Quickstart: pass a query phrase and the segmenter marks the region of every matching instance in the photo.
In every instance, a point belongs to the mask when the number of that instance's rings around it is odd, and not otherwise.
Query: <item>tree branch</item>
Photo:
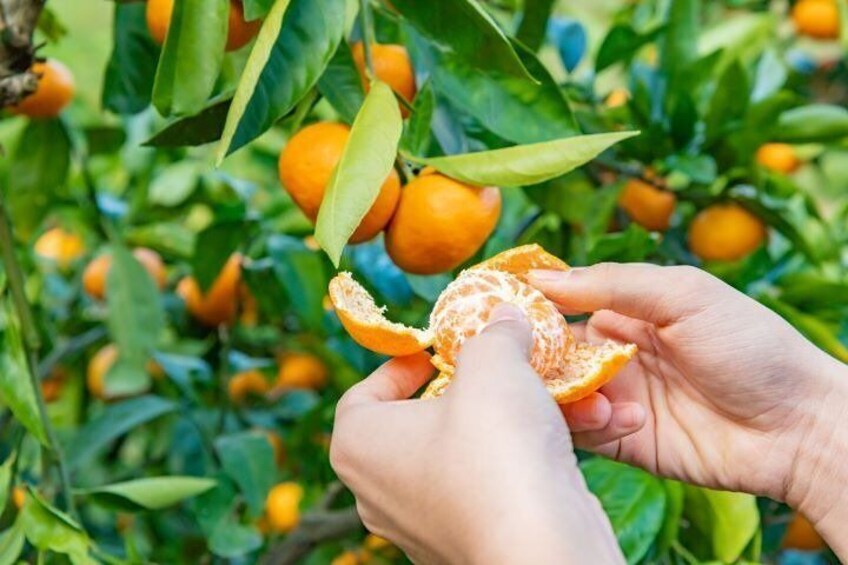
[[[33,43],[33,34],[46,0],[0,0],[0,108],[15,104],[36,90],[39,78],[31,69],[37,48]]]

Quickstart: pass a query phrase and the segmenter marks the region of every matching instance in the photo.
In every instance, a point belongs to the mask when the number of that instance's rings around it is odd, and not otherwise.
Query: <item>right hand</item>
[[[535,271],[530,280],[566,313],[594,312],[587,323],[571,325],[577,337],[594,343],[608,339],[637,344],[639,353],[615,380],[590,397],[563,408],[576,445],[643,468],[655,474],[715,488],[761,494],[802,506],[810,497],[816,473],[829,473],[831,482],[837,473],[816,459],[834,443],[829,426],[837,425],[846,411],[845,367],[815,347],[781,318],[763,306],[703,271],[689,267],[664,267],[642,264],[604,264],[563,272]],[[814,514],[813,508],[801,508],[808,514]],[[841,492],[844,485],[831,485]],[[838,503],[832,496],[827,504]]]

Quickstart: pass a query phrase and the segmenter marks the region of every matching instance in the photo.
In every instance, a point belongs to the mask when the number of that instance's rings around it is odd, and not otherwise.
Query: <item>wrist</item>
[[[816,366],[819,373],[816,377],[821,384],[820,390],[807,402],[810,424],[800,443],[797,456],[787,485],[786,502],[806,516],[841,558],[848,558],[848,540],[844,535],[844,524],[848,522],[848,491],[844,488],[848,481],[848,367],[823,354],[826,359]]]

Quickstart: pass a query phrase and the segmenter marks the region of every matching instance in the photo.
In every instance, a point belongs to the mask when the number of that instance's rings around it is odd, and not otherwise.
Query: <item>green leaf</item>
[[[375,81],[353,125],[344,151],[325,193],[316,223],[315,237],[337,267],[343,248],[377,198],[381,187],[392,170],[396,159],[398,144],[402,131],[402,117],[391,88],[382,82]]]
[[[137,246],[150,247],[183,258],[190,258],[194,251],[196,235],[182,223],[172,222],[164,222],[139,226],[128,229],[125,235],[127,243]]]
[[[480,152],[443,157],[427,158],[407,156],[410,160],[426,165],[430,165],[443,174],[468,183],[483,186],[526,186],[540,183],[561,176],[590,161],[617,142],[633,137],[640,132],[622,132],[576,136],[558,140]]]
[[[246,21],[253,21],[263,17],[268,14],[275,0],[243,0],[243,7],[244,17]]]
[[[219,437],[215,440],[215,449],[221,461],[223,469],[238,486],[244,496],[252,515],[258,517],[263,513],[267,494],[275,482],[276,474],[276,468],[273,450],[266,437],[260,433],[247,431]]]
[[[306,327],[313,331],[321,331],[324,313],[322,302],[329,280],[322,259],[318,254],[307,249],[300,241],[284,236],[272,236],[268,241],[268,253],[274,264],[274,272],[284,289],[299,321]]]
[[[67,130],[63,123],[57,119],[49,120],[30,120],[23,131],[8,169],[7,186],[3,188],[14,224],[17,235],[28,238],[38,226],[65,186],[70,168],[71,145]]]
[[[226,476],[221,473],[216,476],[217,487],[203,494],[192,502],[193,511],[202,531],[207,538],[210,551],[215,555],[226,558],[233,558],[241,556],[257,549],[262,545],[262,537],[256,529],[241,524],[235,514],[237,495],[233,486]]]
[[[113,29],[114,45],[106,70],[102,95],[102,105],[106,109],[119,114],[135,114],[143,110],[149,105],[160,52],[160,48],[152,39],[146,25],[144,4],[132,3],[115,3],[115,12]]]
[[[644,261],[658,247],[659,238],[635,223],[631,223],[624,231],[602,234],[594,243],[588,253],[588,263],[592,264],[605,261],[632,262]]]
[[[119,348],[120,354],[118,361],[109,369],[104,380],[105,392],[114,396],[134,394],[146,391],[150,385],[150,378],[146,370],[146,365],[157,343],[164,326],[164,316],[157,287],[147,271],[123,245],[113,241],[111,245],[112,266],[107,276],[107,286],[108,324],[110,335]]]
[[[675,84],[689,66],[697,59],[698,51],[697,43],[700,31],[699,18],[701,6],[701,0],[671,0],[669,8],[668,23],[665,29],[665,36],[661,46],[661,68],[669,80],[669,91],[675,90]]]
[[[0,565],[13,565],[18,562],[18,558],[23,550],[25,542],[25,538],[22,521],[18,518],[10,528],[0,534]]]
[[[16,453],[12,452],[6,459],[4,463],[0,467],[0,513],[2,513],[6,506],[10,492],[13,476],[12,477],[13,466],[16,459]]]
[[[40,550],[47,550],[62,554],[67,555],[73,565],[93,565],[97,562],[89,556],[89,550],[90,542],[83,529],[69,517],[47,503],[36,491],[29,489],[24,506],[21,511],[19,519],[27,539],[34,547]]]
[[[193,273],[202,291],[206,292],[212,285],[230,256],[237,250],[246,232],[248,225],[244,220],[224,220],[213,224],[206,228],[198,234],[196,247],[191,261]]]
[[[705,120],[706,124],[706,136],[709,143],[724,136],[728,131],[739,127],[741,119],[745,113],[750,95],[750,88],[748,75],[743,65],[738,61],[734,61],[727,68],[720,78],[713,94]]]
[[[598,498],[612,525],[619,543],[628,563],[637,563],[644,557],[662,529],[665,514],[666,496],[662,480],[633,467],[600,458],[594,458],[581,463],[580,467],[589,488]]]
[[[440,51],[453,53],[470,67],[484,71],[492,71],[520,78],[535,80],[532,74],[525,67],[505,34],[494,20],[476,0],[432,0],[428,2],[417,0],[392,0],[392,5],[422,34],[431,40]]]
[[[638,32],[630,26],[625,24],[617,24],[610,30],[600,46],[596,59],[596,72],[600,72],[617,63],[630,61],[636,54],[640,48],[655,40],[663,28],[659,27],[643,33]]]
[[[227,37],[229,6],[229,0],[176,0],[163,50],[156,73],[153,91],[153,104],[162,115],[192,115],[200,112],[213,92],[222,65]]]
[[[176,504],[186,499],[197,496],[215,487],[217,482],[213,479],[182,476],[167,476],[139,479],[91,488],[77,490],[77,494],[91,497],[96,501],[106,505],[129,511],[152,510],[160,510]]]
[[[178,410],[178,405],[168,400],[154,396],[143,396],[107,406],[100,415],[89,421],[76,432],[65,444],[65,451],[68,461],[68,466],[72,469],[78,467],[96,454],[117,438],[138,426],[169,413]]]
[[[435,96],[429,80],[418,92],[414,101],[412,114],[406,123],[400,144],[403,150],[413,155],[426,155],[432,139],[431,128],[436,103]]]
[[[477,119],[490,131],[503,138],[516,143],[531,143],[556,139],[577,134],[579,130],[569,105],[558,85],[534,54],[520,45],[515,47],[526,67],[538,78],[538,82],[521,77],[485,74],[457,58],[441,57],[432,71],[432,81],[435,88],[447,97],[454,106]]]
[[[793,143],[813,143],[835,141],[848,137],[848,109],[840,106],[825,104],[812,104],[789,110],[780,115],[775,133],[778,140]]]
[[[277,0],[264,21],[239,82],[217,152],[217,160],[219,164],[225,157],[265,132],[280,118],[289,112],[315,85],[329,63],[342,39],[345,21],[345,0]]]
[[[548,22],[553,11],[555,0],[525,0],[518,27],[516,33],[516,38],[523,44],[532,50],[537,51],[541,47],[545,40]]]
[[[31,385],[31,380],[19,322],[10,299],[6,298],[3,302],[3,310],[0,314],[0,360],[0,401],[7,406],[18,421],[39,441],[46,446],[48,442],[44,426],[40,416],[35,392]]]
[[[346,41],[342,41],[336,51],[318,82],[317,86],[320,93],[333,107],[337,111],[344,122],[351,124],[354,120],[365,98],[361,77],[355,65],[350,48]]]
[[[153,147],[168,147],[199,146],[219,140],[223,133],[225,121],[233,98],[226,95],[210,100],[206,107],[195,115],[173,119],[164,125],[161,130],[145,141],[141,145]]]
[[[829,327],[827,323],[816,317],[805,313],[790,305],[776,298],[764,294],[757,297],[759,301],[785,319],[816,345],[844,363],[848,363],[848,348],[840,341],[835,328]]]
[[[148,200],[151,204],[169,207],[178,206],[188,199],[199,185],[202,165],[198,161],[184,160],[172,164],[166,168],[155,177],[148,187]]]
[[[663,483],[666,493],[666,504],[665,515],[662,527],[657,539],[657,548],[660,553],[666,552],[677,539],[683,513],[684,499],[684,491],[683,484],[679,482],[670,480],[664,480]]]
[[[736,562],[750,541],[758,531],[760,518],[755,497],[748,494],[709,490],[689,485],[684,485],[685,501],[684,515],[691,525],[693,532],[709,545],[711,553],[707,558],[715,558],[726,563]]]

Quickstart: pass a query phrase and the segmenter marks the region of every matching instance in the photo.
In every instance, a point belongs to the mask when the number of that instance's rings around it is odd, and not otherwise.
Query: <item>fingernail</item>
[[[525,318],[524,314],[518,306],[507,302],[503,302],[494,306],[490,314],[486,327],[488,328],[496,323],[514,321],[523,321]]]
[[[529,277],[532,281],[539,284],[547,284],[557,282],[564,282],[574,274],[583,269],[579,268],[572,268],[565,271],[543,270],[530,270]]]

